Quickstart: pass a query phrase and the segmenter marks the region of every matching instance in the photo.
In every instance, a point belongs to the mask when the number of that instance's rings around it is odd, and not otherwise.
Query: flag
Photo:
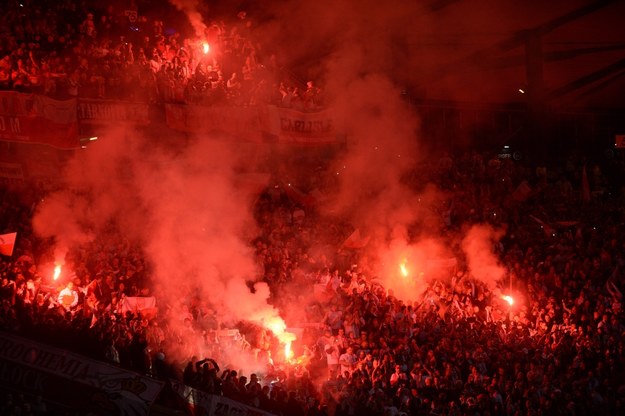
[[[359,249],[363,248],[369,243],[370,236],[362,237],[359,229],[357,229],[344,241],[342,247],[350,249]]]
[[[17,232],[2,234],[0,236],[0,254],[7,256],[12,256],[16,239]]]
[[[514,191],[512,194],[512,199],[518,202],[523,202],[527,200],[531,194],[532,193],[532,189],[529,185],[527,181],[523,180]]]
[[[119,306],[122,313],[125,313],[129,311],[135,313],[140,312],[143,314],[151,314],[156,312],[156,298],[152,296],[150,297],[143,297],[137,296],[133,297],[125,296],[119,301]]]
[[[315,197],[302,191],[298,189],[294,186],[288,183],[284,188],[285,192],[291,199],[300,204],[307,207],[314,206],[317,202]]]
[[[546,236],[549,237],[553,236],[555,232],[555,230],[551,225],[544,221],[538,218],[533,215],[528,215],[539,224],[543,230]]]

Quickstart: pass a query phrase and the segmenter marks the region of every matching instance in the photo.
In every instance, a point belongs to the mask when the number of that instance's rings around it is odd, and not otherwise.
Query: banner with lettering
[[[206,106],[175,104],[166,104],[166,121],[168,126],[175,130],[191,133],[201,134],[202,133],[218,133],[237,139],[258,142],[262,141],[262,131],[259,123],[258,110],[254,107],[242,107]]]
[[[222,396],[213,395],[188,386],[175,380],[170,380],[171,387],[191,415],[196,416],[274,416],[273,414],[254,407],[249,406]]]
[[[279,142],[315,146],[337,143],[337,132],[335,126],[335,122],[331,110],[311,113],[298,111],[291,109],[269,105],[259,107],[261,123],[263,130],[267,133],[277,138]]]
[[[0,94],[0,140],[51,145],[63,149],[74,149],[79,147],[79,125],[89,131],[89,127],[108,126],[120,124],[133,125],[148,125],[151,120],[149,103],[88,99],[55,100],[45,96],[3,90]],[[188,105],[180,104],[165,104],[166,125],[175,130],[198,134],[218,134],[238,140],[261,143],[266,136],[281,143],[317,146],[336,143],[337,134],[331,110],[310,113],[268,105],[245,107]]]
[[[62,101],[56,100],[43,96],[31,94],[26,94],[9,91],[0,91],[0,140],[27,143],[44,144],[63,149],[73,149],[79,147],[78,134],[78,125],[76,115],[76,99]]]
[[[79,123],[114,125],[121,123],[125,124],[144,125],[149,124],[150,120],[149,107],[148,103],[89,99],[78,99],[77,115]]]
[[[22,165],[18,163],[0,162],[0,178],[12,180],[24,180],[24,175]]]
[[[240,139],[256,141],[262,141],[264,137],[272,137],[279,142],[284,143],[315,146],[337,143],[337,134],[331,110],[309,113],[268,105],[264,105],[253,107],[228,107],[175,104],[166,104],[166,121],[168,126],[175,130],[193,133],[204,133],[219,132]]]
[[[0,385],[5,392],[14,389],[38,395],[69,407],[84,414],[91,413],[98,415],[146,415],[164,386],[164,382],[66,351],[0,331]]]

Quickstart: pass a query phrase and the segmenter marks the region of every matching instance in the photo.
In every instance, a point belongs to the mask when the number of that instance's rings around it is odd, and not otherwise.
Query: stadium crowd
[[[615,156],[610,166],[589,167],[587,188],[581,159],[571,159],[565,165],[533,170],[520,162],[468,154],[420,167],[411,184],[432,183],[450,195],[429,217],[445,235],[454,236],[468,224],[485,223],[506,227],[506,234],[496,248],[507,277],[493,288],[470,274],[460,256],[445,278],[431,281],[419,302],[401,301],[378,281],[359,250],[342,246],[353,230],[348,223],[327,223],[313,207],[289,197],[284,188],[271,188],[257,201],[256,216],[261,234],[252,242],[274,305],[285,313],[299,302],[286,287],[296,285],[318,291],[316,301],[306,305],[307,325],[295,346],[296,354],[291,361],[279,356],[277,340],[260,328],[240,329],[244,336],[228,341],[218,339],[219,317],[210,300],[189,296],[175,311],[158,303],[159,293],[150,280],[151,267],[140,248],[123,239],[115,228],[70,253],[65,264],[76,275],[61,288],[42,274],[41,265],[51,263],[52,241],[38,238],[32,231],[33,206],[43,197],[33,186],[3,186],[0,192],[0,233],[18,231],[20,240],[13,257],[0,257],[1,329],[164,380],[176,379],[205,392],[221,395],[278,415],[366,415],[433,414],[550,415],[623,414],[625,393],[623,308],[625,235],[623,228],[622,160]],[[228,23],[217,19],[209,24],[203,39],[173,31],[159,19],[142,15],[138,7],[68,1],[11,0],[0,4],[0,89],[45,94],[60,99],[79,97],[157,102],[222,103],[249,105],[267,102],[309,111],[322,105],[320,91],[311,81],[304,86],[294,82],[253,39],[253,24],[244,12]],[[12,393],[2,397],[2,414],[47,414],[41,399]],[[266,365],[263,371],[247,375],[226,366],[221,357],[231,348],[239,348]],[[168,325],[170,313],[183,314],[186,328],[203,336],[210,357],[201,356],[182,342],[181,328]],[[122,309],[125,297],[156,297],[156,309],[139,312]],[[331,173],[319,169],[316,183],[322,192],[332,184]],[[308,249],[321,243],[335,247],[332,257],[313,253]],[[158,400],[167,406],[180,407],[175,394],[166,390]],[[513,306],[500,297],[510,290],[519,295]],[[185,361],[169,360],[183,354]]]
[[[103,4],[93,1],[10,0],[0,5],[0,23],[3,30],[0,34],[0,89],[43,94],[57,99],[84,98],[127,100],[156,103],[169,102],[245,105],[269,103],[305,111],[313,111],[322,107],[321,91],[312,81],[302,82],[278,65],[275,55],[263,50],[255,38],[251,20],[243,10],[228,21],[220,19],[211,20],[200,34],[186,34],[172,27],[178,22],[164,22],[168,13],[172,13],[173,6],[166,2],[152,2],[139,8],[135,2],[107,2]]]
[[[17,229],[22,235],[18,254],[2,260],[1,328],[157,377],[175,378],[201,390],[222,395],[278,415],[305,414],[313,415],[484,414],[516,415],[525,414],[622,414],[625,385],[623,374],[623,247],[622,196],[597,166],[589,178],[594,193],[584,196],[581,166],[572,163],[573,170],[531,170],[512,160],[485,160],[475,153],[429,167],[432,181],[443,189],[455,189],[450,200],[434,213],[449,235],[469,223],[507,224],[507,232],[496,248],[508,275],[498,287],[489,287],[466,271],[461,260],[445,279],[433,280],[417,303],[403,302],[377,282],[357,250],[338,249],[350,231],[346,226],[330,227],[316,216],[314,207],[303,207],[285,194],[265,194],[256,205],[262,234],[253,242],[275,305],[284,312],[298,302],[283,288],[290,284],[324,288],[320,296],[305,307],[308,321],[293,361],[275,355],[275,341],[261,331],[236,345],[267,363],[266,371],[247,375],[219,363],[224,349],[234,348],[206,335],[211,357],[199,357],[188,349],[186,362],[169,362],[167,351],[181,347],[179,329],[168,326],[168,309],[160,305],[157,313],[122,313],[116,306],[124,296],[159,295],[150,289],[150,268],[138,249],[127,243],[110,244],[120,236],[103,236],[72,254],[67,263],[77,273],[67,301],[57,288],[49,288],[38,272],[36,258],[44,261],[49,242],[39,240],[30,232],[30,205],[22,203],[13,192],[2,191],[2,230]],[[218,317],[208,299],[190,298],[183,306],[191,329],[213,335]],[[311,256],[307,249],[322,239],[333,240],[339,254],[333,259]],[[508,281],[519,298],[512,307],[500,297],[509,291]],[[176,407],[175,394],[163,394],[161,400]],[[517,191],[524,180],[532,192],[520,197]]]

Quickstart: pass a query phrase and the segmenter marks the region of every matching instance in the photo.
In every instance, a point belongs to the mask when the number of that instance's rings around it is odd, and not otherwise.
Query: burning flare
[[[61,273],[62,267],[60,264],[56,264],[54,268],[53,276],[53,280],[56,281],[59,277]]]
[[[511,306],[513,305],[514,301],[513,297],[512,297],[508,295],[503,295],[502,298],[504,300]]]
[[[408,275],[408,270],[406,265],[407,261],[405,258],[404,261],[399,265],[400,271],[402,275],[402,276],[407,277]]]
[[[286,362],[292,359],[294,354],[291,348],[292,341],[287,341],[285,344],[284,353]]]
[[[284,353],[286,361],[290,360],[294,354],[291,348],[292,343],[296,338],[295,334],[286,331],[286,325],[282,318],[278,317],[272,317],[265,321],[265,327],[271,331],[278,339],[281,344],[284,344]]]
[[[204,54],[208,54],[210,50],[210,45],[206,42],[204,42],[203,45],[203,52]]]
[[[284,333],[286,329],[286,325],[283,320],[279,317],[271,317],[265,321],[265,325],[267,329],[271,330],[271,332],[275,334],[274,335],[278,336],[278,334]]]

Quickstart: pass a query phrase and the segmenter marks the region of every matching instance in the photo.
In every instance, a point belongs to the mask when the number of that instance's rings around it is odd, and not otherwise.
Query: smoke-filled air
[[[625,414],[624,344],[625,238],[625,59],[624,2],[615,0],[554,0],[538,2],[503,0],[232,0],[48,1],[0,1],[0,279],[0,414],[59,414],[248,414],[284,416],[514,414]]]
[[[180,361],[192,355],[208,356],[211,351],[202,351],[204,334],[192,331],[187,320],[188,293],[209,301],[204,312],[215,319],[220,328],[232,328],[245,321],[271,331],[283,345],[296,336],[284,331],[306,318],[303,310],[313,302],[311,295],[295,285],[284,288],[281,296],[296,301],[281,311],[272,304],[270,290],[255,259],[252,243],[259,233],[253,214],[257,191],[240,183],[249,174],[269,174],[266,167],[248,163],[235,143],[217,135],[196,135],[172,145],[161,145],[158,137],[149,137],[143,132],[119,127],[71,159],[63,173],[64,187],[48,195],[37,207],[34,225],[40,236],[51,237],[57,253],[50,263],[63,264],[72,259],[74,268],[87,259],[65,257],[81,244],[98,244],[99,235],[116,235],[130,248],[137,247],[147,258],[146,270],[154,283],[150,292],[168,312],[166,325],[180,336],[182,348],[167,353]],[[419,120],[402,98],[403,59],[427,59],[402,55],[392,46],[398,41],[405,42],[413,24],[428,25],[426,18],[411,20],[423,12],[416,4],[393,8],[376,1],[344,2],[287,2],[266,15],[274,15],[254,28],[256,36],[269,42],[278,57],[296,63],[312,51],[322,57],[310,67],[310,75],[323,82],[328,106],[335,116],[336,130],[345,138],[345,145],[327,166],[336,184],[318,200],[319,220],[340,220],[349,224],[371,275],[393,295],[410,304],[421,302],[427,284],[458,266],[454,256],[463,251],[471,275],[494,286],[504,276],[491,251],[500,234],[478,224],[463,236],[444,234],[444,224],[432,213],[449,203],[449,196],[428,182],[428,171],[416,171],[414,166],[428,157],[420,143]],[[199,2],[170,0],[187,18],[200,42],[208,23],[200,14]],[[235,366],[254,370],[253,361],[244,355],[231,357]],[[306,175],[286,160],[277,162],[293,177]],[[288,36],[296,27],[304,27],[296,36]],[[416,71],[431,69],[425,62]]]
[[[34,224],[40,235],[53,237],[57,246],[70,250],[79,244],[97,240],[97,234],[118,235],[132,246],[139,245],[147,255],[154,283],[153,294],[170,309],[170,327],[180,326],[180,335],[185,337],[183,303],[188,302],[187,293],[194,293],[199,298],[210,298],[221,322],[230,327],[244,319],[274,329],[279,335],[285,328],[275,309],[266,302],[270,293],[264,283],[256,282],[253,293],[247,283],[258,276],[249,242],[255,231],[251,210],[252,195],[246,193],[246,187],[237,187],[240,174],[234,171],[239,162],[236,148],[226,143],[205,138],[193,140],[185,148],[173,150],[159,147],[136,132],[120,130],[108,140],[96,143],[67,166],[65,187],[49,196],[39,205]],[[57,251],[55,262],[64,263],[67,252]],[[188,345],[200,345],[201,333],[197,340],[189,340]]]

